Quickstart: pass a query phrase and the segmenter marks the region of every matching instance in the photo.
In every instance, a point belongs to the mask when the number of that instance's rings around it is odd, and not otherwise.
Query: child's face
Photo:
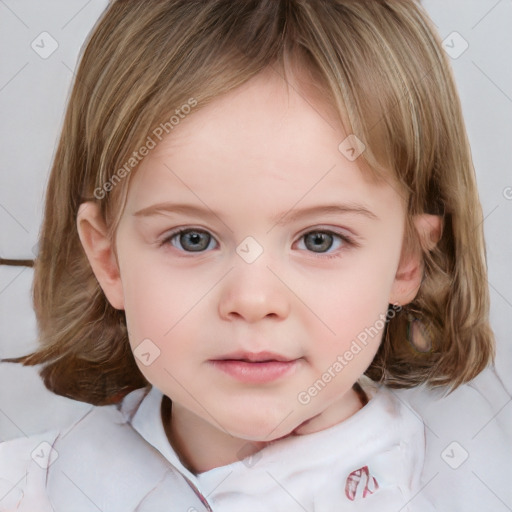
[[[143,160],[130,186],[126,207],[116,235],[120,274],[119,289],[126,315],[130,342],[140,368],[148,380],[173,400],[175,411],[186,409],[217,428],[246,439],[269,441],[286,435],[308,419],[343,406],[343,399],[371,362],[379,346],[389,303],[400,303],[407,291],[395,278],[400,260],[405,217],[404,203],[394,187],[367,182],[356,161],[349,161],[337,147],[346,137],[325,105],[290,88],[289,99],[281,76],[269,72],[187,117]],[[367,209],[370,213],[342,211],[340,206]],[[187,234],[169,237],[176,228],[190,230]],[[169,210],[146,209],[167,202]],[[344,236],[353,239],[357,246],[344,241]]]

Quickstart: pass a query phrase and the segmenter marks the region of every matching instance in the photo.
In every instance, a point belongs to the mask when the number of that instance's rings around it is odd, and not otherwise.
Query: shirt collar
[[[184,466],[167,438],[162,422],[161,412],[162,392],[155,387],[136,390],[125,397],[120,409],[134,429],[150,444],[155,448],[178,470],[206,495],[213,492],[223,482],[222,489],[226,492],[226,485],[234,490],[244,485],[250,480],[254,486],[259,486],[258,474],[264,477],[267,468],[271,467],[277,478],[286,479],[291,473],[310,470],[314,467],[329,465],[331,461],[344,460],[348,468],[356,469],[372,460],[374,470],[379,474],[380,482],[401,480],[413,467],[416,461],[410,452],[408,461],[401,460],[398,469],[394,463],[395,472],[391,470],[389,457],[384,461],[380,455],[384,452],[389,453],[390,447],[398,448],[414,438],[413,446],[420,446],[424,439],[424,427],[422,421],[409,411],[389,389],[379,386],[364,375],[359,382],[369,399],[368,403],[353,415],[337,425],[315,433],[301,436],[290,436],[270,444],[251,457],[195,475]],[[403,453],[396,449],[394,454],[403,458]]]

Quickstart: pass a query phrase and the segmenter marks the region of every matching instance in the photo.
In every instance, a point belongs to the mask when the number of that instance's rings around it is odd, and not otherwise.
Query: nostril
[[[219,293],[217,311],[221,319],[233,321],[242,319],[247,322],[252,323],[265,319],[277,320],[286,318],[290,311],[290,296],[272,279],[265,280],[266,275],[261,275],[257,278],[251,277],[250,282],[238,279],[234,276],[230,279],[223,282],[222,289]]]

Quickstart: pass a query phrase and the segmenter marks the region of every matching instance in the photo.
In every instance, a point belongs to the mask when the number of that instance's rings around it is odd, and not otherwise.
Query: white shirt
[[[411,411],[386,388],[376,386],[370,379],[364,378],[359,381],[370,400],[368,404],[346,420],[328,429],[303,436],[292,436],[270,444],[251,457],[195,475],[184,466],[168,441],[163,428],[160,411],[162,394],[154,387],[138,407],[131,421],[132,426],[192,482],[206,498],[214,511],[223,512],[296,512],[374,511],[385,512],[430,512],[436,510],[421,491],[421,479],[425,450],[425,430],[421,419]]]
[[[435,510],[422,490],[421,476],[425,452],[425,430],[422,421],[387,389],[364,377],[360,382],[370,400],[368,404],[346,420],[326,430],[302,436],[292,436],[272,443],[251,457],[195,475],[184,467],[166,437],[161,418],[162,393],[157,388],[136,390],[125,398],[121,407],[111,406],[97,407],[69,428],[0,444],[0,512],[91,512],[168,511],[199,512],[211,509],[215,512],[296,512],[372,511],[387,512],[431,512]]]

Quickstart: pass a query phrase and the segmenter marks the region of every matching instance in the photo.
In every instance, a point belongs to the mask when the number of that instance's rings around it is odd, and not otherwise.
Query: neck
[[[232,463],[256,453],[269,443],[265,442],[254,442],[232,436],[219,425],[215,426],[199,417],[177,403],[172,403],[165,395],[162,404],[162,419],[167,437],[185,467],[195,474],[201,473],[211,469]]]
[[[164,396],[161,413],[164,427],[167,437],[184,466],[195,474],[201,473],[222,466],[227,465],[250,456],[264,448],[269,442],[250,441],[232,436],[219,425],[206,421],[177,403],[172,403],[168,397]],[[291,435],[305,435],[327,429],[339,423],[354,414],[366,404],[368,400],[363,390],[356,384],[340,401],[333,404],[320,414],[305,421],[292,431]]]

